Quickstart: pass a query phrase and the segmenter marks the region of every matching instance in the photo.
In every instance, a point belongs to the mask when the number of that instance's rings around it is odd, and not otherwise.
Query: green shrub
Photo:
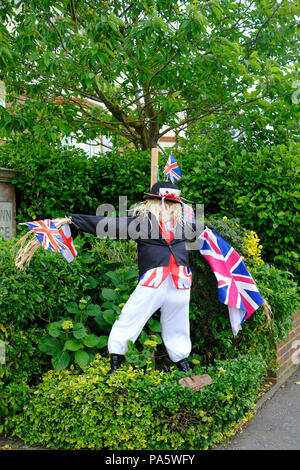
[[[292,142],[288,145],[265,146],[254,152],[247,151],[235,145],[221,147],[212,145],[205,147],[194,141],[183,140],[181,148],[175,155],[184,177],[179,185],[185,197],[195,202],[204,204],[206,217],[213,215],[217,218],[224,216],[231,218],[239,218],[242,226],[255,231],[262,240],[264,260],[281,268],[296,272],[299,267],[298,261],[299,191],[299,146]]]
[[[190,267],[193,273],[193,285],[191,293],[191,305],[190,309],[191,327],[193,334],[193,348],[194,358],[205,364],[217,358],[223,359],[236,357],[241,352],[245,354],[249,352],[262,353],[267,363],[269,368],[276,368],[274,344],[284,338],[292,326],[291,319],[293,314],[299,306],[299,292],[293,274],[279,269],[271,265],[263,264],[249,267],[247,257],[245,260],[247,267],[264,299],[266,299],[272,308],[273,316],[271,324],[269,324],[261,306],[244,324],[242,329],[234,339],[229,320],[228,307],[220,303],[218,299],[217,281],[209,265],[198,252],[194,251],[190,253]],[[219,221],[207,219],[207,224],[212,227],[234,247],[240,254],[246,256],[243,246],[243,229],[237,224],[237,220]]]
[[[21,329],[10,323],[5,325],[0,322],[0,338],[5,344],[5,364],[0,364],[0,434],[3,430],[4,420],[18,412],[22,412],[24,404],[28,403],[30,386],[39,382],[43,372],[51,366],[47,359],[38,349],[38,343],[43,333],[43,330],[34,326],[27,328]]]
[[[121,246],[120,242],[112,240],[96,240],[92,247],[89,241],[92,237],[76,238],[76,245],[81,255],[69,265],[62,256],[39,248],[30,265],[23,273],[14,266],[14,254],[12,250],[17,238],[9,241],[0,240],[0,264],[1,268],[0,285],[0,340],[5,342],[6,363],[0,365],[0,426],[4,416],[13,414],[26,403],[26,395],[29,385],[39,382],[44,371],[53,367],[50,358],[37,346],[45,340],[45,329],[54,322],[58,322],[70,314],[75,321],[76,313],[72,315],[68,309],[74,311],[74,306],[83,305],[82,300],[88,303],[87,313],[94,313],[88,326],[91,330],[90,334],[101,335],[108,334],[112,323],[103,321],[99,305],[106,302],[101,293],[112,282],[105,274],[115,270],[128,271],[134,260],[132,242]],[[123,295],[129,296],[131,286],[129,282]],[[89,337],[84,340],[90,345],[93,338]],[[91,356],[94,351],[87,346]],[[89,355],[89,360],[94,359]]]
[[[34,218],[39,219],[61,217],[70,213],[78,213],[95,214],[99,203],[110,203],[118,207],[119,201],[119,195],[127,195],[129,205],[141,200],[143,193],[149,188],[150,172],[150,156],[148,152],[136,152],[132,149],[127,151],[124,156],[117,151],[88,158],[83,150],[75,147],[59,146],[45,142],[36,141],[30,135],[21,140],[0,146],[0,167],[11,167],[19,170],[12,182],[16,185],[17,193],[17,220],[21,222]]]
[[[130,280],[137,277],[137,269],[125,267],[104,273],[104,277],[114,283],[115,289],[107,288],[103,288],[100,295],[102,300],[101,307],[97,304],[90,303],[90,296],[80,299],[78,305],[75,301],[65,304],[65,316],[54,322],[47,324],[47,335],[42,338],[39,344],[39,349],[52,357],[52,365],[56,371],[67,368],[72,358],[81,367],[86,366],[89,362],[93,361],[97,351],[107,346],[108,336],[102,333],[108,333],[118,316],[121,312],[121,308],[129,298]],[[103,334],[101,336],[94,334],[97,331]]]
[[[171,450],[199,449],[214,445],[225,437],[235,424],[254,408],[253,402],[257,397],[259,385],[265,372],[265,363],[261,358],[253,356],[241,356],[235,360],[219,362],[205,370],[198,367],[198,373],[207,372],[213,377],[213,384],[194,394],[190,389],[182,389],[177,381],[184,374],[177,371],[166,374],[157,371],[144,373],[141,369],[135,369],[125,363],[109,380],[109,385],[102,384],[109,368],[109,360],[99,357],[79,374],[74,370],[57,372],[49,371],[43,378],[43,382],[37,386],[30,389],[30,401],[26,404],[22,413],[18,413],[6,425],[6,430],[30,443],[61,449],[130,449]]]
[[[127,244],[126,248],[120,249],[120,242],[112,240],[95,240],[93,236],[76,237],[76,245],[80,255],[72,263],[67,263],[61,255],[40,248],[33,257],[31,262],[25,271],[21,272],[14,265],[14,254],[13,247],[18,239],[12,239],[8,241],[0,240],[0,261],[1,265],[0,290],[0,323],[13,322],[16,327],[23,327],[31,322],[36,322],[40,325],[62,318],[67,304],[71,302],[78,302],[85,296],[90,297],[92,304],[102,302],[99,288],[107,286],[109,280],[103,275],[108,271],[123,267],[123,263],[130,267],[135,263],[132,254],[132,243]],[[111,259],[114,252],[118,251],[119,258]],[[95,242],[92,246],[89,241]]]

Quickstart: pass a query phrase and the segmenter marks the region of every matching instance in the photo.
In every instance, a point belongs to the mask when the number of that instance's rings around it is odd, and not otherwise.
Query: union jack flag
[[[213,230],[206,228],[199,237],[199,246],[200,252],[210,265],[218,281],[218,297],[220,302],[228,305],[231,326],[235,337],[244,321],[248,319],[262,304],[264,300],[259,292],[255,283],[248,271],[240,255],[218,234]]]
[[[34,234],[43,247],[47,250],[64,253],[67,248],[63,240],[61,235],[53,222],[49,218],[44,220],[35,221],[23,223],[23,225],[27,225]]]
[[[183,220],[188,223],[195,223],[195,216],[194,211],[192,207],[188,205],[183,203],[182,205],[183,211]]]
[[[35,221],[23,223],[20,225],[25,225],[29,227],[31,231],[36,237],[44,249],[51,251],[58,252],[62,253],[66,260],[69,262],[73,261],[77,256],[77,252],[74,246],[70,228],[69,224],[65,224],[58,230],[53,221],[49,219]]]
[[[74,260],[77,256],[77,252],[73,243],[73,241],[69,224],[64,224],[59,230],[59,234],[60,234],[66,247],[66,251],[62,252],[63,255],[68,262],[70,262]]]
[[[171,181],[173,183],[178,180],[182,178],[181,172],[179,168],[178,164],[172,154],[171,153],[164,168],[163,172]]]

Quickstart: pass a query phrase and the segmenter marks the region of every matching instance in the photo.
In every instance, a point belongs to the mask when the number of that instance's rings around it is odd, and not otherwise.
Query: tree
[[[178,132],[200,121],[204,133],[210,131],[219,116],[234,117],[237,128],[239,115],[245,123],[245,115],[256,109],[259,115],[259,102],[268,107],[268,102],[293,93],[289,67],[297,58],[296,25],[296,7],[293,0],[261,0],[257,1],[241,0],[208,1],[196,0],[175,1],[167,0],[44,0],[0,1],[1,36],[0,79],[6,83],[8,108],[1,108],[0,119],[2,136],[28,132],[53,138],[73,133],[81,140],[97,138],[101,135],[116,136],[143,150],[156,146],[158,139],[171,130]],[[278,83],[284,79],[285,85]]]

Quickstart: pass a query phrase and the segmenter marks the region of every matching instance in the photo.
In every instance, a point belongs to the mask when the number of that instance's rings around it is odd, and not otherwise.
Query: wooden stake
[[[158,168],[158,148],[152,148],[151,151],[151,184],[150,188],[157,182]]]

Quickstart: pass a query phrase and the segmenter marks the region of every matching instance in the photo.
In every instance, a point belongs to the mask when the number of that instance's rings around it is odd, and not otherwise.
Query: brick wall
[[[300,310],[293,315],[293,327],[286,339],[276,344],[277,357],[277,361],[280,367],[277,370],[277,375],[276,379],[277,381],[281,379],[285,376],[288,376],[290,372],[292,372],[300,361]]]

